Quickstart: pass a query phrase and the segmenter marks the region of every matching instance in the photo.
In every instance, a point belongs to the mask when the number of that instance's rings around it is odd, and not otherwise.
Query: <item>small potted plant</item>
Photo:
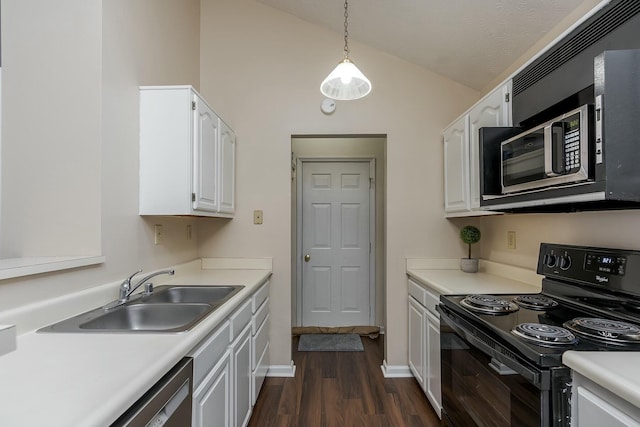
[[[478,271],[478,258],[471,258],[471,245],[477,243],[481,237],[481,233],[479,229],[474,226],[468,225],[460,229],[460,237],[463,242],[468,245],[468,258],[461,258],[460,263],[460,267],[463,272],[474,273]]]

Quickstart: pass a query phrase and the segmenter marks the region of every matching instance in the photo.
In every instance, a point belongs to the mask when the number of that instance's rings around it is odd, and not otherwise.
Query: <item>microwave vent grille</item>
[[[640,1],[634,0],[622,0],[608,9],[594,21],[551,50],[543,57],[513,78],[513,96],[518,95],[545,77],[582,52],[640,12]]]

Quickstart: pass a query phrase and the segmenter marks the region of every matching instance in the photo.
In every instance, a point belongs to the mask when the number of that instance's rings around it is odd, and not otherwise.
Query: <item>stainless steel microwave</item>
[[[588,104],[568,112],[545,123],[511,138],[501,143],[500,152],[500,170],[502,194],[506,194],[564,184],[581,182],[589,179],[590,128],[592,109]]]
[[[479,129],[479,185],[481,209],[509,212],[567,212],[589,210],[640,208],[640,98],[636,89],[640,87],[640,49],[606,51],[594,57],[592,84],[532,117],[514,124],[518,127],[489,127]],[[570,75],[562,74],[563,82],[571,81]],[[560,85],[555,88],[559,90],[564,87]]]

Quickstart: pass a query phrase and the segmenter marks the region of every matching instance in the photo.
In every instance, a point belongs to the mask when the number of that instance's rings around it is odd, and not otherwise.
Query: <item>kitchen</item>
[[[1,311],[115,281],[140,268],[151,271],[203,257],[274,258],[271,285],[271,365],[285,367],[291,364],[291,241],[281,236],[290,236],[290,155],[292,134],[387,134],[386,249],[385,329],[387,366],[407,366],[406,258],[459,258],[466,250],[457,238],[458,228],[469,221],[481,227],[484,236],[477,250],[482,258],[529,269],[535,267],[541,240],[607,247],[638,248],[634,222],[639,216],[634,210],[561,214],[525,214],[448,220],[443,217],[443,176],[441,132],[450,122],[598,2],[587,0],[483,91],[470,88],[353,40],[353,54],[375,84],[373,94],[355,103],[340,103],[334,116],[325,116],[318,109],[321,97],[316,87],[336,58],[336,34],[254,1],[62,1],[55,8],[42,0],[29,7],[3,0],[3,78],[20,78],[17,86],[3,86],[2,225],[3,250],[5,257],[49,255],[105,257],[103,264],[55,273],[4,280],[0,288]],[[193,84],[234,129],[238,137],[237,158],[237,211],[234,219],[152,218],[138,216],[138,85]],[[36,52],[24,69],[11,70],[11,56],[21,54],[5,44],[10,38],[5,31],[30,32],[48,23],[64,25],[71,20],[77,25],[63,39],[28,47]],[[46,112],[39,127],[27,124],[33,104]],[[517,231],[517,249],[507,249],[506,231]],[[155,224],[164,226],[164,244],[154,244]],[[252,211],[264,210],[264,225],[253,225]],[[22,101],[14,112],[4,104],[6,98]],[[53,189],[43,185],[55,177],[61,180]],[[192,225],[195,238],[187,240],[186,227]],[[49,168],[51,164],[64,165],[63,170]],[[61,130],[58,123],[74,123]],[[15,22],[7,16],[25,16]]]

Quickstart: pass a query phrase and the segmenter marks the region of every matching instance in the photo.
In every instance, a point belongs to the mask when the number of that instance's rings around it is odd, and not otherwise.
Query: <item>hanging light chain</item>
[[[345,58],[348,58],[349,53],[348,40],[348,0],[345,0],[344,7],[344,15],[345,19],[344,26],[344,38],[345,44],[344,48]]]

